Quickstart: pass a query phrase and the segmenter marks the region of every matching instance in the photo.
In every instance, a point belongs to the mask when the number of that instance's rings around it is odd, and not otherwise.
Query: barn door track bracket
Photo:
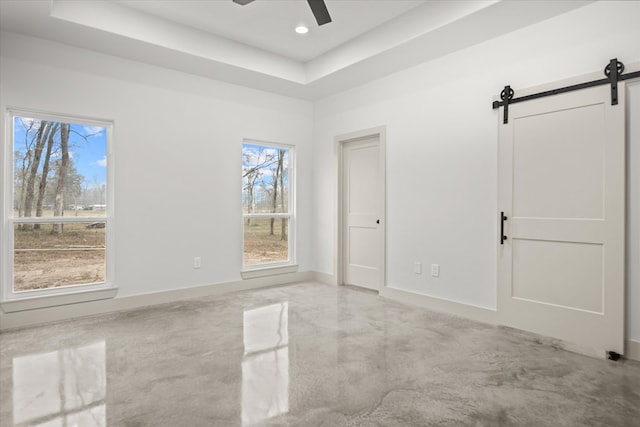
[[[629,79],[640,77],[640,71],[624,74],[624,64],[613,57],[609,62],[604,69],[605,78],[541,92],[516,98],[514,96],[515,92],[510,85],[506,85],[500,95],[501,101],[494,101],[492,105],[493,110],[503,106],[503,124],[508,124],[508,113],[509,105],[516,103],[544,97],[607,84],[611,86],[611,105],[618,105],[618,82]]]

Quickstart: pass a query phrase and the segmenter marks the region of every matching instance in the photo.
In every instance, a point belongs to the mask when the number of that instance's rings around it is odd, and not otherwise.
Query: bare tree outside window
[[[105,127],[40,118],[14,115],[12,119],[13,131],[13,204],[11,217],[14,247],[12,276],[14,292],[105,282],[106,241],[105,236],[107,228],[105,191],[106,187],[107,132]],[[105,206],[105,209],[94,210],[91,206]]]
[[[257,266],[263,264],[290,262],[289,228],[291,216],[290,205],[290,186],[291,148],[264,145],[256,143],[244,143],[243,148],[243,181],[242,194],[244,226],[244,266]]]

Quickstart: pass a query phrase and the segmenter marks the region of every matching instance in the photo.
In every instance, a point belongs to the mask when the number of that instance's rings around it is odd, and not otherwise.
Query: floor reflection
[[[0,333],[0,426],[98,426],[107,424],[112,427],[273,426],[313,426],[542,425],[581,426],[585,425],[636,426],[640,417],[640,365],[627,361],[611,363],[566,352],[523,331],[508,330],[419,309],[350,288],[316,284],[299,284],[190,300],[141,309]]]
[[[19,425],[42,426],[106,426],[106,407],[105,403],[106,391],[105,340],[91,345],[17,357],[13,358],[13,404],[14,424]]]
[[[243,320],[244,344],[245,351],[242,366],[242,424],[246,426],[256,424],[289,411],[289,374],[288,303],[284,302],[245,311]]]

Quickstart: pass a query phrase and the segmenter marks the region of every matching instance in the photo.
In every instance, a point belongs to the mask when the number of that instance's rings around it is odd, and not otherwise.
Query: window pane
[[[16,116],[13,121],[14,132],[13,139],[13,151],[14,155],[13,218],[30,217],[77,216],[85,215],[98,216],[106,216],[106,202],[107,133],[105,127]]]
[[[243,144],[243,190],[242,197],[244,214],[261,213],[288,213],[290,208],[289,203],[289,177],[290,149],[258,145]]]
[[[13,272],[14,292],[93,283],[100,283],[105,281],[105,240],[106,222],[93,222],[89,223],[78,223],[56,224],[47,223],[29,224],[14,224],[14,263]]]
[[[244,265],[249,266],[267,263],[284,262],[289,261],[288,244],[288,236],[289,232],[288,227],[289,221],[285,218],[244,218]]]

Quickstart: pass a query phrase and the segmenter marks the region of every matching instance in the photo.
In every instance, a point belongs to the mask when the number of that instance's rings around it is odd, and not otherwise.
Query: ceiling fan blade
[[[254,1],[255,0],[233,0],[234,3],[241,5],[243,5],[243,6]]]
[[[307,0],[310,7],[319,26],[332,22],[331,18],[328,11],[324,0]]]

